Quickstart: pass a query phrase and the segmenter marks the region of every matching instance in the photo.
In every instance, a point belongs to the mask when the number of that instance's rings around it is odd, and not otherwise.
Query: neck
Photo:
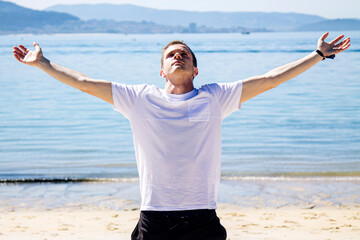
[[[172,82],[168,81],[166,81],[165,88],[165,92],[166,92],[170,94],[183,94],[192,91],[194,88],[193,83],[192,81],[181,84],[173,84]]]

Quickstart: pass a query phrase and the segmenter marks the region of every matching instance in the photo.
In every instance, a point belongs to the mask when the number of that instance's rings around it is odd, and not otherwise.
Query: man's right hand
[[[32,51],[28,49],[22,45],[18,45],[18,47],[14,47],[13,54],[14,52],[14,56],[19,62],[32,66],[38,66],[38,65],[41,60],[45,60],[41,49],[39,45],[35,42],[33,44],[35,48],[35,51]]]
[[[113,105],[112,93],[112,89],[111,82],[106,81],[102,80],[93,79],[88,76],[84,74],[68,68],[62,66],[50,61],[44,57],[41,49],[39,45],[35,42],[34,43],[35,51],[31,51],[22,45],[17,46],[19,47],[14,47],[14,57],[20,62],[28,65],[37,67],[56,79],[68,85],[87,93],[97,97]]]

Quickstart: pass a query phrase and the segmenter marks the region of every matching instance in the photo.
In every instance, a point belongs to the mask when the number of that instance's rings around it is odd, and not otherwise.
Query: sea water
[[[138,35],[105,34],[0,35],[0,179],[1,183],[52,182],[62,183],[57,188],[76,189],[67,182],[107,182],[108,193],[113,192],[113,183],[130,182],[127,187],[133,188],[132,182],[138,176],[130,126],[128,120],[113,110],[111,105],[63,84],[35,68],[24,65],[16,61],[12,54],[12,47],[20,43],[32,49],[32,41],[38,42],[47,58],[61,65],[74,69],[94,78],[128,84],[153,84],[162,89],[165,83],[159,74],[162,47],[168,42],[175,39],[185,40],[194,51],[198,60],[199,74],[194,81],[195,87],[214,82],[231,82],[262,74],[276,67],[301,58],[316,49],[317,39],[323,34],[319,32],[276,32],[272,33],[232,34],[160,34]],[[358,183],[360,174],[360,32],[345,32],[351,39],[352,47],[332,60],[323,61],[303,74],[242,104],[241,110],[234,113],[224,120],[222,131],[222,169],[223,189],[238,189],[226,185],[226,181],[256,179],[260,181],[274,181],[299,177],[306,178],[336,178],[340,176]],[[3,186],[0,192],[8,196],[12,194],[41,193],[20,185],[10,191]],[[327,41],[342,33],[332,32]]]
[[[276,67],[301,58],[315,49],[320,32],[279,32],[275,33],[229,34],[172,34],[138,35],[104,34],[6,35],[0,36],[0,208],[5,210],[22,208],[89,207],[120,209],[133,209],[138,207],[140,200],[135,157],[130,126],[128,120],[113,110],[111,105],[56,81],[38,69],[26,66],[16,61],[12,55],[12,47],[20,43],[32,48],[32,41],[38,41],[46,57],[57,63],[84,73],[94,78],[129,84],[152,84],[162,88],[165,80],[159,76],[161,49],[166,43],[174,39],[185,40],[193,49],[198,59],[199,73],[194,82],[196,87],[213,82],[231,82],[262,74]],[[316,205],[360,205],[360,40],[360,32],[344,32],[351,37],[352,47],[332,60],[323,61],[300,76],[243,104],[241,110],[234,113],[224,120],[222,132],[222,177],[218,202],[257,207],[298,205],[312,208]],[[342,33],[332,32],[328,40]]]

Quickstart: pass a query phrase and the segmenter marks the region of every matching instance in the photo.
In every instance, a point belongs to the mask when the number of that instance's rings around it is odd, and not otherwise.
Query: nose
[[[175,52],[174,58],[177,59],[182,59],[182,58],[181,54],[177,52],[176,54]]]

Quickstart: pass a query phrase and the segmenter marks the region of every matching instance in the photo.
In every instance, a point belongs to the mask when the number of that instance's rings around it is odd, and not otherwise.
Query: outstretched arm
[[[243,80],[243,86],[242,95],[240,101],[242,103],[258,95],[259,94],[271,89],[297,76],[318,63],[323,59],[318,53],[314,51],[308,55],[298,60],[284,65],[274,69],[270,71],[263,75],[253,77]],[[325,41],[329,33],[325,33],[318,41],[317,50],[320,50],[324,56],[328,56],[332,55],[337,54],[347,49],[350,45],[350,40],[351,39],[347,38],[339,43],[338,42],[345,36],[341,35],[328,43]]]
[[[34,42],[35,51],[31,51],[22,45],[19,45],[19,47],[14,47],[14,57],[20,62],[32,66],[37,67],[56,79],[64,83],[80,90],[87,93],[97,97],[113,105],[112,93],[111,88],[111,82],[106,81],[102,80],[96,80],[91,78],[84,74],[65,67],[59,65],[50,61],[44,57],[41,49],[39,45]]]

